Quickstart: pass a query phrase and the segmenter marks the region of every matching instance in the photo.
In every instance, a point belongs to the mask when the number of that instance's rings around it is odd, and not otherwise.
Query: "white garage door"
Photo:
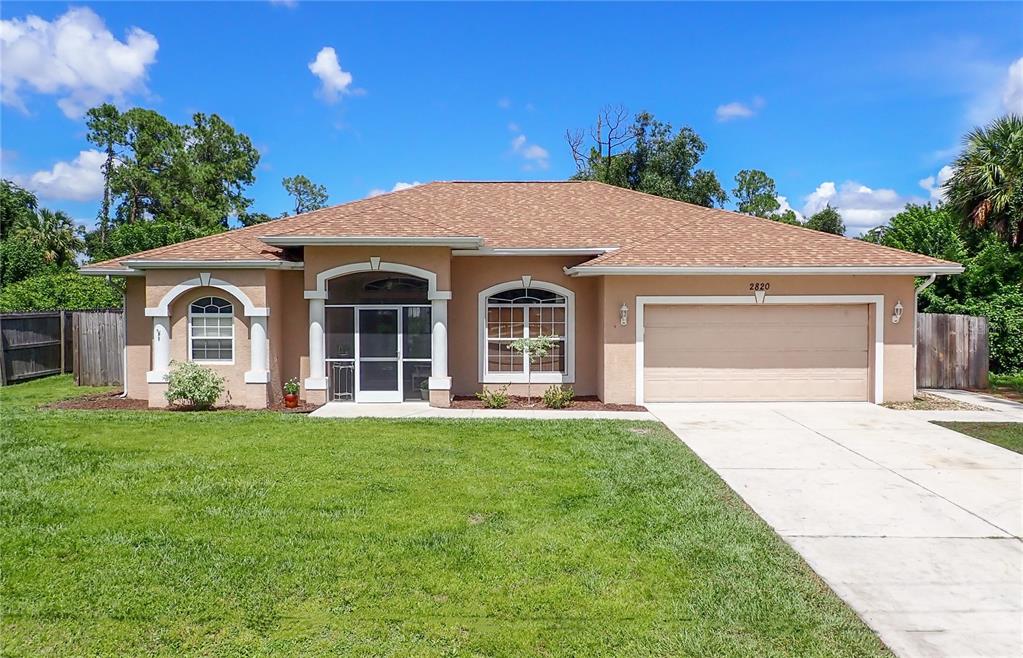
[[[712,305],[647,305],[644,309],[644,397],[647,402],[737,400],[868,400],[868,306],[864,305],[749,305],[742,306]]]

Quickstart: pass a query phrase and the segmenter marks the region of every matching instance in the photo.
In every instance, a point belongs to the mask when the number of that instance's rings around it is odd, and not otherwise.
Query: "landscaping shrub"
[[[572,387],[557,385],[546,389],[543,395],[543,404],[547,407],[553,409],[561,409],[570,405],[574,397],[574,391]]]
[[[174,362],[168,378],[168,389],[165,395],[172,405],[182,400],[196,410],[208,410],[221,397],[225,389],[225,379],[210,368],[191,362],[179,363]]]
[[[50,274],[41,274],[4,286],[0,292],[0,312],[40,310],[76,310],[102,308],[117,308],[122,306],[122,294],[123,284],[119,283],[112,284],[99,277],[85,276],[75,272],[61,272]]]
[[[510,397],[507,393],[507,385],[498,389],[484,389],[476,393],[476,397],[481,400],[486,408],[499,409],[504,408],[508,405]]]

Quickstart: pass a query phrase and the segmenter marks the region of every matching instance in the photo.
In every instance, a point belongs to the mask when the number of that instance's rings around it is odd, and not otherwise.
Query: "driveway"
[[[1023,656],[1023,456],[932,424],[920,413],[893,411],[866,403],[648,404],[647,407],[744,498],[881,637],[898,656]],[[998,412],[973,412],[998,421]]]

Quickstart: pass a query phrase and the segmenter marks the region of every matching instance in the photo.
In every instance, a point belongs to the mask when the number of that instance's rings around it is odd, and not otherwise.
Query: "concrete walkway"
[[[418,402],[367,404],[339,403],[334,402],[325,405],[310,414],[311,417],[328,418],[495,418],[551,420],[560,419],[608,419],[631,420],[655,420],[654,416],[647,412],[564,410],[555,410],[540,408],[533,410],[493,409],[459,409],[431,407],[427,402]]]
[[[906,657],[1023,656],[1023,456],[932,424],[919,412],[894,411],[866,403],[650,404],[649,408],[747,501],[881,637],[898,655]],[[983,414],[986,420],[1010,420],[1006,411],[956,413]]]

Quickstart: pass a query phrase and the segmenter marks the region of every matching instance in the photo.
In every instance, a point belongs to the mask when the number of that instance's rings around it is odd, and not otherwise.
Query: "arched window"
[[[535,283],[527,287],[509,285],[496,287],[481,294],[481,348],[483,352],[481,374],[484,382],[500,383],[525,381],[559,383],[572,381],[572,340],[573,308],[571,291],[554,286]],[[548,356],[531,363],[521,353],[511,349],[511,343],[517,339],[534,337],[539,335],[554,337],[555,344]]]
[[[194,300],[189,307],[188,329],[189,333],[189,360],[200,362],[227,363],[233,362],[234,331],[234,320],[233,305],[229,301],[216,297],[204,297]]]

